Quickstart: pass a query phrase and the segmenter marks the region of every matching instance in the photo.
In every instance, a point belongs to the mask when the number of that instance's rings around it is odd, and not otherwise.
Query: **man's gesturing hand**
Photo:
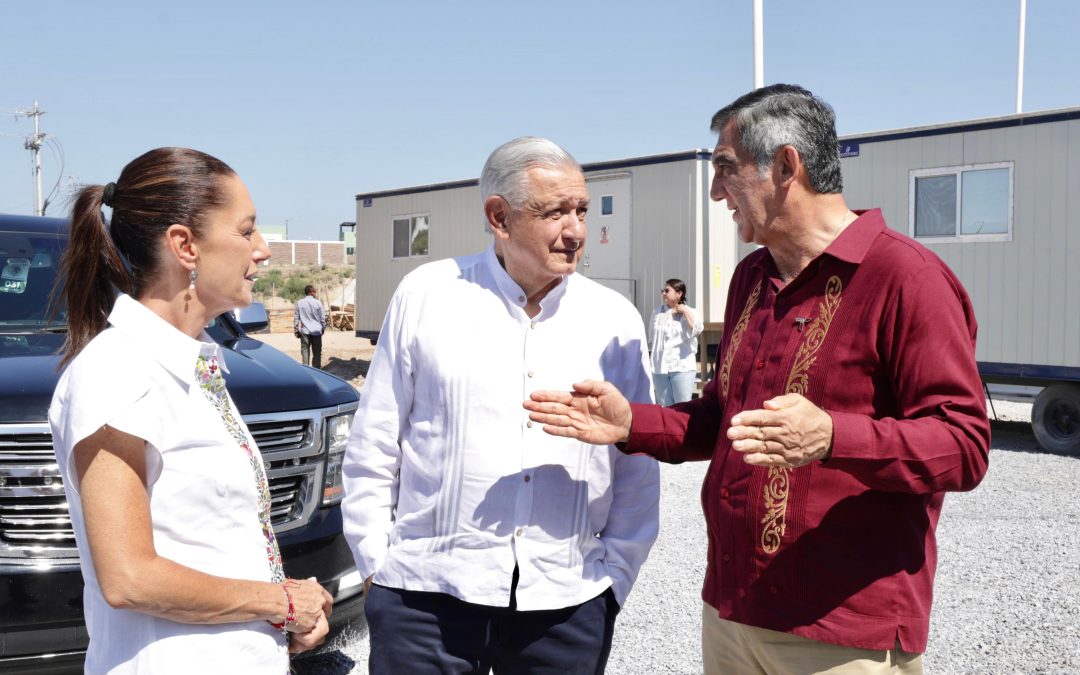
[[[787,394],[763,402],[764,409],[744,411],[737,414],[732,418],[727,434],[732,441],[732,449],[744,453],[744,461],[755,466],[796,468],[815,460],[827,458],[832,447],[833,427],[831,416],[799,394]]]
[[[604,445],[626,440],[629,435],[632,414],[628,401],[611,383],[588,380],[573,385],[573,392],[543,390],[534,392],[522,405],[530,412],[530,420],[544,424],[543,431],[556,436],[571,437],[591,444]]]

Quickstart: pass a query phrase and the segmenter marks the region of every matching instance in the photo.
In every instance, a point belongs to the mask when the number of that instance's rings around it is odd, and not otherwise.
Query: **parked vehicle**
[[[80,672],[88,639],[83,621],[82,582],[74,536],[49,431],[47,412],[58,377],[57,367],[66,329],[64,310],[50,322],[48,303],[67,238],[67,222],[61,219],[0,215],[0,673],[47,673]],[[246,331],[266,328],[267,318],[260,305],[241,312],[220,315],[207,332],[224,347],[229,391],[264,455],[272,498],[272,521],[279,538],[287,576],[300,578],[315,577],[335,598],[331,632],[338,632],[362,613],[362,583],[341,531],[341,463],[358,397],[351,385],[327,373],[306,367],[264,343],[247,337]]]

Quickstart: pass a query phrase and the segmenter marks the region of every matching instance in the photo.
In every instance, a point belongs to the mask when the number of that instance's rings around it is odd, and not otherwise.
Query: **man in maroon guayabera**
[[[703,592],[702,648],[706,673],[921,673],[928,632],[936,558],[935,532],[945,492],[974,489],[988,469],[989,424],[974,355],[976,324],[971,303],[959,280],[937,256],[912,239],[888,228],[879,209],[853,213],[844,202],[834,113],[826,103],[799,86],[778,84],[748,93],[715,114],[711,129],[719,135],[713,155],[712,199],[726,202],[742,241],[762,245],[737,266],[730,287],[716,373],[699,399],[666,407],[630,403],[608,382],[584,381],[571,392],[535,392],[525,406],[549,433],[600,444],[618,442],[625,453],[643,453],[667,462],[711,460],[701,493],[708,529],[708,566]]]

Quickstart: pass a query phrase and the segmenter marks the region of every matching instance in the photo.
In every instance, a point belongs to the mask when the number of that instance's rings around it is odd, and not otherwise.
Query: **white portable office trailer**
[[[710,149],[690,151],[583,165],[591,201],[587,222],[587,240],[578,271],[630,298],[646,320],[660,303],[660,291],[666,278],[682,278],[688,285],[688,302],[703,311],[706,324],[722,322],[728,283],[736,261],[750,249],[738,244],[735,227],[725,206],[710,201],[708,194],[712,174]],[[477,179],[360,194],[356,198],[356,334],[376,337],[392,294],[405,274],[426,262],[480,251],[489,245],[492,237],[484,220]],[[447,329],[470,330],[464,325]]]
[[[882,207],[887,224],[927,245],[954,270],[972,298],[979,324],[977,357],[984,382],[1044,386],[1033,407],[1033,428],[1042,446],[1061,451],[1080,451],[1080,108],[1065,109],[842,137],[841,149],[846,201],[851,208]]]

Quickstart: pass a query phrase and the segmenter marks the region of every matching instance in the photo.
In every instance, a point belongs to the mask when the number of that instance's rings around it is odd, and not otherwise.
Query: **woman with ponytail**
[[[254,272],[270,253],[255,224],[255,209],[244,183],[224,162],[203,153],[183,148],[159,148],[132,160],[113,183],[83,188],[75,199],[59,297],[66,303],[69,331],[49,418],[76,537],[85,584],[84,609],[90,640],[85,668],[88,673],[224,672],[233,673],[288,673],[290,653],[320,645],[327,632],[332,599],[314,580],[285,579],[269,513],[269,492],[259,451],[226,391],[219,348],[203,330],[219,313],[250,304]]]

